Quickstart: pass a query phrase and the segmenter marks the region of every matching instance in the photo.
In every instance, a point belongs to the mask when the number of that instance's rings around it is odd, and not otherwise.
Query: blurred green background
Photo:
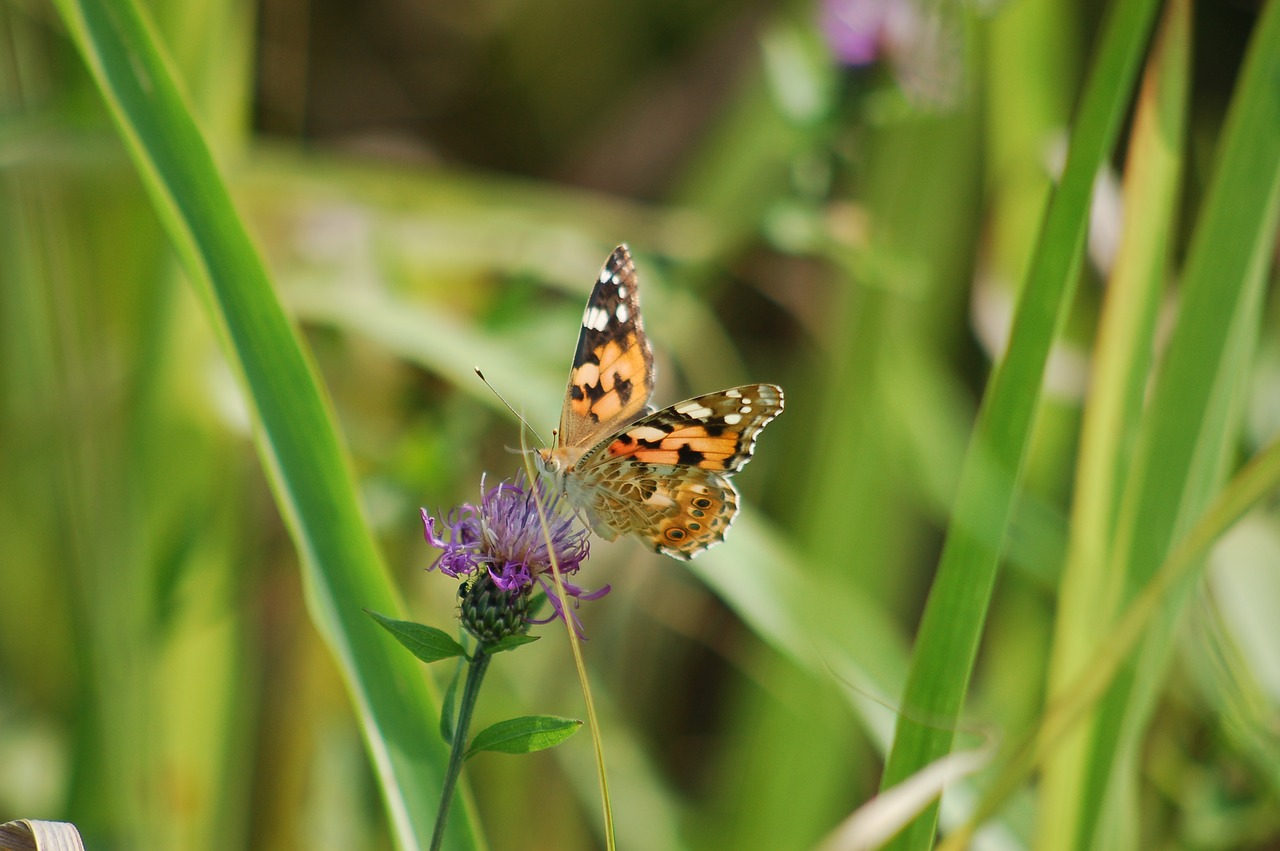
[[[579,581],[614,592],[581,610],[622,849],[810,848],[877,790],[917,626],[939,558],[974,418],[1034,252],[1106,11],[1103,4],[1031,0],[959,5],[899,0],[777,4],[494,0],[477,2],[189,0],[145,5],[241,215],[320,374],[356,478],[364,516],[412,618],[452,630],[456,584],[432,572],[417,509],[445,510],[518,469],[516,423],[470,372],[475,365],[545,436],[556,422],[583,302],[611,247],[627,241],[635,256],[659,371],[658,404],[752,380],[782,384],[788,404],[738,481],[745,507],[726,543],[686,568],[629,542],[597,543]],[[0,0],[0,815],[74,820],[92,848],[382,848],[396,843],[348,692],[306,609],[298,553],[263,473],[243,393],[202,289],[190,285],[59,11],[41,0]],[[1063,811],[1080,813],[1074,847],[1280,848],[1280,517],[1274,498],[1234,526],[1173,610],[1169,652],[1148,668],[1150,707],[1129,735],[1130,769],[1098,795],[1104,814],[1028,782],[992,823],[982,847],[1054,847],[1046,832]],[[962,723],[1013,742],[1041,722],[1055,659],[1077,622],[1059,620],[1068,543],[1077,533],[1081,433],[1117,247],[1134,124],[1128,122],[1095,191],[1086,258],[1062,332],[1056,337]],[[1194,7],[1181,49],[1192,56],[1160,251],[1168,261],[1149,299],[1155,353],[1135,371],[1139,397],[1171,337],[1182,267],[1202,212],[1261,3],[1209,3]],[[604,848],[591,745],[586,735],[531,757],[481,756],[467,767],[479,828],[492,848]],[[1244,297],[1222,393],[1208,494],[1280,431],[1280,337],[1272,274],[1275,194],[1261,219],[1255,295]],[[544,627],[545,640],[497,660],[480,701],[478,724],[539,712],[584,716],[564,632]],[[982,778],[949,796],[944,826],[969,813]]]

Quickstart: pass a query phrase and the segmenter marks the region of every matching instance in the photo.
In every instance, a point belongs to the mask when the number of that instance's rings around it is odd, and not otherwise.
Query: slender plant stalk
[[[430,847],[431,851],[439,851],[443,843],[449,810],[465,756],[471,719],[483,679],[492,657],[487,651],[487,645],[482,641],[471,658],[466,682],[461,700],[445,777],[443,783],[440,803]]]
[[[554,584],[566,627],[582,690],[596,759],[598,778],[601,791],[605,835],[607,851],[615,851],[616,847],[613,817],[602,743],[598,721],[577,634],[570,621],[569,604],[563,586],[562,577],[552,544],[546,509],[540,500],[535,498],[534,502],[539,514],[554,578]],[[527,448],[523,444],[526,472],[532,482],[537,481]]]

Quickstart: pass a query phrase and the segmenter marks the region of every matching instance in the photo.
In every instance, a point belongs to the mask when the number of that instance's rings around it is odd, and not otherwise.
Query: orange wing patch
[[[740,470],[753,453],[755,437],[783,408],[781,388],[764,384],[743,386],[694,398],[645,417],[610,440],[599,454],[604,458],[631,458],[640,463],[686,467],[694,467],[731,474]]]
[[[607,340],[600,349],[591,353],[592,358],[575,367],[571,374],[568,401],[572,412],[579,417],[588,418],[594,423],[607,423],[647,403],[645,376],[648,367],[645,350],[633,333],[626,335],[620,344],[618,340]],[[640,406],[634,404],[635,398],[640,398]]]
[[[560,426],[557,446],[592,446],[643,413],[653,390],[653,356],[641,322],[638,287],[634,265],[626,246],[618,246],[603,267],[584,311],[580,333],[572,364]]]
[[[667,435],[654,427],[640,427],[625,432],[611,442],[607,449],[609,455],[615,457],[633,457],[640,462],[652,464],[695,466],[710,470],[725,470],[725,461],[738,454],[742,436],[741,432],[721,432],[715,435],[705,426],[692,425],[676,429]]]

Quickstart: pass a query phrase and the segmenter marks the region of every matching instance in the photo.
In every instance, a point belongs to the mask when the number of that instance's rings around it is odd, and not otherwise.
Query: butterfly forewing
[[[597,279],[583,315],[582,325],[573,360],[560,426],[559,446],[590,445],[633,420],[643,412],[652,394],[654,381],[653,355],[642,325],[635,268],[626,245],[621,245],[614,250]]]
[[[775,385],[759,384],[738,387],[693,398],[646,416],[627,427],[583,458],[578,468],[586,469],[606,458],[632,458],[641,463],[700,468],[730,475],[740,470],[753,453],[756,436],[783,408],[783,391]]]

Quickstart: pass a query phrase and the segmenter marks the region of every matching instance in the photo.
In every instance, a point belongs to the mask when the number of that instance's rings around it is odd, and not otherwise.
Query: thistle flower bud
[[[508,590],[500,588],[487,571],[478,573],[473,579],[459,586],[460,608],[460,619],[464,628],[482,643],[492,644],[510,635],[521,634],[528,630],[529,623],[526,619],[529,603],[529,592],[532,586]]]

